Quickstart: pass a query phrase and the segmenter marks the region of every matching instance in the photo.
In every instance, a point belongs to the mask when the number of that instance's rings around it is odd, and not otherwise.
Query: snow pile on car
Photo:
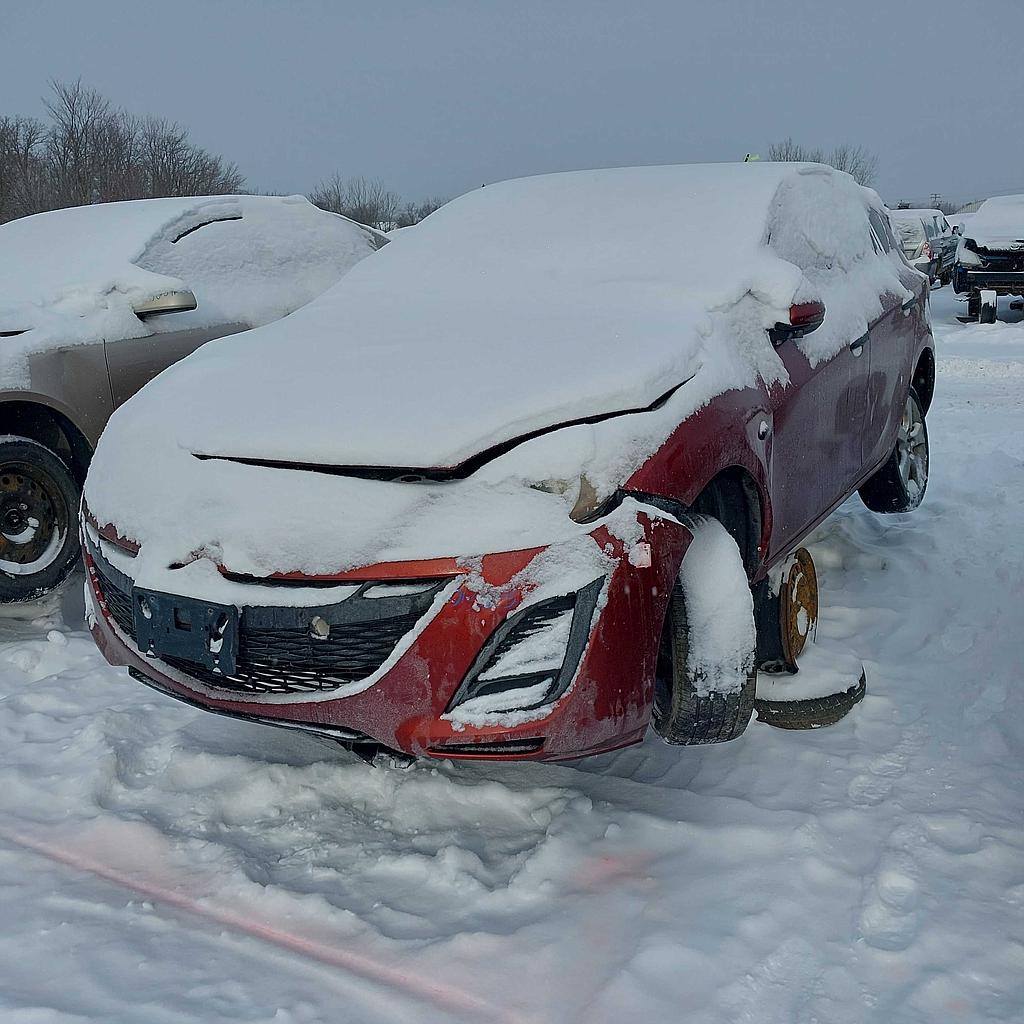
[[[986,200],[975,214],[971,215],[969,225],[964,227],[964,237],[970,237],[982,245],[998,247],[1024,247],[1024,195],[1010,195],[996,197]]]
[[[0,362],[0,382],[9,387],[28,387],[27,357],[36,352],[115,338],[143,337],[154,333],[229,323],[262,324],[282,316],[323,292],[353,265],[380,245],[377,234],[347,219],[318,210],[303,197],[227,196],[223,197],[155,199],[93,205],[43,213],[0,225],[0,332],[21,334],[4,340]],[[147,299],[181,289],[192,290],[199,304],[197,310],[142,322],[133,310]]]
[[[866,206],[881,203],[847,176],[816,164],[725,164],[617,169],[541,176],[488,186],[446,205],[289,318],[201,350],[168,371],[114,415],[94,460],[85,496],[97,519],[155,550],[164,566],[207,549],[238,572],[331,571],[381,560],[467,554],[540,546],[581,532],[567,516],[582,471],[602,495],[621,485],[686,416],[729,389],[786,382],[786,371],[765,330],[788,318],[790,303],[821,298],[829,309],[823,327],[798,343],[816,364],[864,333],[887,291],[905,298],[899,255],[874,251]]]

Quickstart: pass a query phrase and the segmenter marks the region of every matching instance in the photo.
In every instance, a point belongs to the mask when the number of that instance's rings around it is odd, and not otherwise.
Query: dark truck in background
[[[997,297],[1001,295],[1024,296],[1024,194],[990,198],[984,202],[965,228],[957,249],[953,272],[954,292],[968,296],[968,313],[964,320],[995,321]]]

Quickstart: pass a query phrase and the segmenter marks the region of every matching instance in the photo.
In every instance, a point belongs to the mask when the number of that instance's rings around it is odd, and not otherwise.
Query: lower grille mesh
[[[235,674],[226,676],[189,661],[167,657],[160,661],[211,687],[234,692],[277,694],[330,691],[370,676],[379,669],[433,603],[433,599],[447,580],[422,581],[433,585],[412,597],[361,598],[361,591],[382,585],[379,580],[367,585],[341,605],[304,609],[301,616],[306,621],[319,614],[339,619],[338,609],[354,610],[356,621],[334,621],[327,638],[314,639],[303,625],[266,625],[279,609],[241,608],[239,623],[239,640]],[[132,641],[136,640],[130,581],[105,564],[100,554],[91,552],[101,591],[113,621]],[[295,609],[280,610],[282,618],[295,620]],[[364,612],[372,604],[372,617]]]

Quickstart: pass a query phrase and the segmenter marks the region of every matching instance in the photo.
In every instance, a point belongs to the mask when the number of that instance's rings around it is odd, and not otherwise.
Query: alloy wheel
[[[897,438],[897,461],[899,474],[909,496],[913,497],[924,492],[928,476],[928,448],[922,413],[917,402],[912,394],[908,394],[902,415]]]

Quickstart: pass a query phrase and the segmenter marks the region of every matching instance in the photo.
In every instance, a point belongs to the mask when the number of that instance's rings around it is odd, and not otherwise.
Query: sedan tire
[[[908,391],[900,421],[896,443],[890,457],[882,467],[859,488],[860,498],[868,508],[879,513],[896,513],[912,511],[920,505],[927,487],[929,464],[929,444],[924,409],[916,392],[912,386]]]
[[[669,602],[658,662],[652,720],[655,729],[668,743],[686,745],[717,743],[734,739],[744,732],[752,716],[756,691],[756,634],[752,600],[740,549],[725,527],[714,518],[694,517],[694,539],[686,553]],[[703,573],[687,572],[688,560],[698,560],[714,549],[715,579],[707,579]],[[705,624],[713,619],[734,621],[743,628],[732,630],[724,644]],[[736,685],[716,690],[713,680],[727,679]],[[719,615],[713,605],[721,606],[723,600],[728,606],[728,615]],[[697,585],[696,577],[702,577],[702,585]]]
[[[57,587],[70,573],[77,562],[80,551],[77,529],[77,514],[80,492],[68,466],[56,454],[34,440],[21,437],[7,437],[0,444],[0,602],[7,603],[32,600]]]

